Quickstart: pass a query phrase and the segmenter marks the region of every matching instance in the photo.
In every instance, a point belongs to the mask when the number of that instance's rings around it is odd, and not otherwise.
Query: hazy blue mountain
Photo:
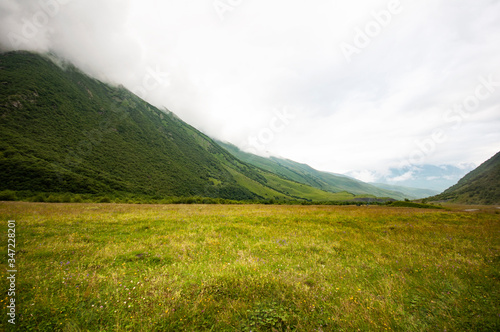
[[[441,192],[455,184],[466,174],[474,168],[474,165],[465,165],[461,168],[450,165],[419,165],[417,166],[413,166],[398,168],[393,168],[389,169],[389,173],[384,175],[379,175],[375,172],[373,172],[375,179],[369,182],[375,183],[406,187],[426,189]],[[350,172],[346,174],[353,177],[356,177],[357,172]]]

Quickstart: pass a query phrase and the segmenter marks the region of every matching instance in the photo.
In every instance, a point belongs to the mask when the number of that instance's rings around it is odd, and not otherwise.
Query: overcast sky
[[[289,0],[168,0],[0,0],[0,42],[3,49],[23,49],[56,52],[99,79],[125,86],[156,106],[166,107],[187,122],[211,136],[234,144],[249,151],[280,156],[309,164],[318,169],[340,173],[359,172],[364,180],[375,180],[374,173],[383,174],[388,168],[405,165],[482,163],[500,150],[500,1],[496,0],[382,0],[319,0],[311,1]]]

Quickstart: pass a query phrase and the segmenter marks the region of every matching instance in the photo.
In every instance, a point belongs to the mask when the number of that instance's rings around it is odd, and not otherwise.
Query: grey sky
[[[383,174],[388,168],[403,165],[481,163],[500,150],[500,1],[484,0],[356,1],[242,0],[142,1],[94,0],[0,0],[0,41],[4,49],[25,49],[57,52],[99,79],[124,85],[158,107],[166,107],[191,124],[208,134],[254,152],[278,155],[309,164],[319,169],[335,172],[357,172],[362,180],[376,180],[376,174]]]

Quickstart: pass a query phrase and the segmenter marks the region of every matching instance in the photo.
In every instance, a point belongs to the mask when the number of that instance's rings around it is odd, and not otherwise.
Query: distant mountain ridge
[[[458,183],[446,190],[441,194],[436,196],[430,197],[429,200],[438,201],[445,201],[457,203],[472,204],[500,204],[500,152],[499,152],[458,181]]]
[[[322,190],[334,192],[346,191],[358,195],[371,195],[379,197],[388,197],[399,200],[420,198],[429,196],[429,194],[423,196],[410,193],[411,189],[404,192],[387,188],[383,188],[357,180],[345,175],[339,175],[332,173],[319,171],[307,165],[286,159],[274,157],[263,157],[245,152],[234,145],[225,142],[215,141],[231,153],[240,160],[252,165],[279,175],[287,179],[299,182]],[[431,195],[437,193],[431,191]]]
[[[407,187],[387,184],[381,183],[369,183],[380,188],[400,192],[412,199],[418,199],[428,197],[430,196],[439,194],[439,191],[427,189]]]

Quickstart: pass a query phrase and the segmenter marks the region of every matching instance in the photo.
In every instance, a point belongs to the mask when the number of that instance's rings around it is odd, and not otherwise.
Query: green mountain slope
[[[267,158],[244,152],[237,147],[231,144],[217,141],[217,143],[233,154],[237,158],[242,161],[278,175],[286,179],[311,186],[329,192],[347,192],[356,195],[370,195],[380,197],[388,197],[399,200],[407,198],[416,198],[400,192],[389,190],[365,183],[349,177],[316,170],[305,164],[298,163],[290,160],[273,157]]]
[[[62,69],[49,60],[38,55],[17,52],[0,55],[2,86],[0,101],[1,152],[0,161],[0,189],[85,193],[113,192],[117,191],[156,195],[189,196],[208,194],[227,198],[244,199],[256,198],[255,194],[240,186],[217,160],[213,154],[221,154],[236,168],[252,177],[258,176],[203,135],[171,114],[166,114],[143,101],[123,88],[114,88],[88,77],[74,68]],[[219,182],[219,186],[209,184]]]
[[[440,201],[448,201],[456,203],[473,204],[500,204],[500,152],[488,160],[462,178],[457,184],[444,191],[442,194],[429,198],[429,200]]]
[[[333,193],[277,175],[239,160],[208,137],[167,111],[162,111],[147,103],[123,88],[112,87],[89,77],[70,65],[59,66],[45,56],[24,52],[13,52],[0,55],[0,191],[96,194],[127,193],[157,197],[213,197],[237,200],[268,199],[281,200],[351,200],[356,196],[345,192]]]

